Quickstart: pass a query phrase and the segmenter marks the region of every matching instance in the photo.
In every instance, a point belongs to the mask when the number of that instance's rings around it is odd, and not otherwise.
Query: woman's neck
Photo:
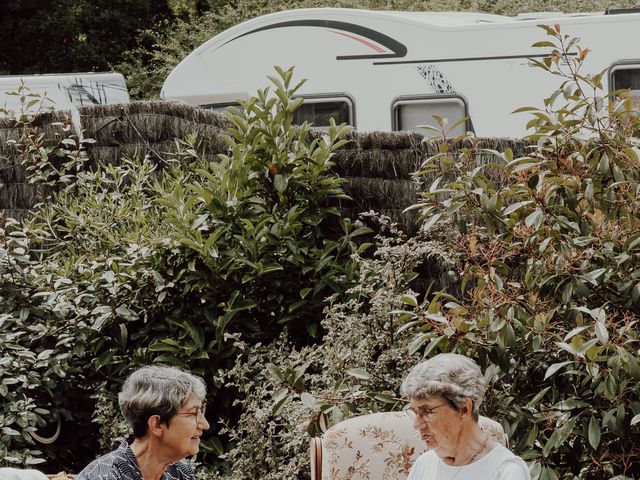
[[[167,468],[173,461],[162,455],[158,448],[154,448],[154,443],[152,439],[143,439],[134,439],[130,447],[135,456],[143,478],[143,480],[160,480]]]
[[[490,439],[488,434],[482,430],[475,422],[469,430],[462,429],[458,438],[457,448],[453,455],[443,457],[442,460],[447,464],[453,466],[461,466],[470,464],[483,456],[492,449],[495,443]]]

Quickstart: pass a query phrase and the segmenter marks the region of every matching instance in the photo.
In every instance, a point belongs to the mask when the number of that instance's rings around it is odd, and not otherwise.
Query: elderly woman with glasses
[[[202,433],[210,427],[205,417],[205,402],[206,388],[202,379],[177,368],[164,366],[146,366],[135,371],[126,379],[119,397],[119,402],[122,413],[133,430],[133,442],[122,442],[118,449],[93,461],[79,473],[78,480],[193,480],[195,475],[190,464],[182,459],[197,454]]]
[[[415,417],[414,426],[429,449],[418,458],[411,470],[407,480],[530,480],[530,473],[525,462],[506,448],[494,441],[478,426],[479,411],[485,392],[483,374],[477,364],[466,356],[455,354],[440,354],[415,366],[402,383],[401,393],[410,403],[408,413]]]

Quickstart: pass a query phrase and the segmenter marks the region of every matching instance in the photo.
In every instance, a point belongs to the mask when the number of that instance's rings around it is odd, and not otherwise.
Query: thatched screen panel
[[[231,126],[223,115],[181,104],[156,101],[145,101],[122,105],[105,105],[80,108],[84,137],[96,139],[96,143],[88,145],[89,165],[119,163],[123,157],[143,157],[147,155],[157,159],[173,158],[178,148],[175,141],[195,132],[202,140],[205,154],[213,160],[218,153],[227,152],[227,146],[220,136]],[[401,132],[353,132],[347,137],[350,141],[337,152],[334,158],[336,173],[346,179],[345,188],[354,201],[341,203],[344,214],[355,219],[361,211],[374,210],[390,216],[410,232],[415,231],[415,220],[417,213],[402,214],[403,209],[417,201],[418,184],[411,179],[411,173],[418,170],[423,160],[438,152],[440,141],[424,141],[420,134]],[[0,119],[0,180],[4,191],[0,196],[0,207],[6,212],[20,212],[36,203],[33,187],[26,184],[24,168],[20,165],[19,152],[6,143],[22,133],[15,123]],[[68,123],[68,115],[47,113],[37,117],[34,122],[44,134],[45,142],[50,144],[67,135],[56,122]],[[516,156],[526,155],[527,145],[526,141],[507,139],[481,139],[480,147],[501,151],[510,147]],[[482,154],[472,158],[474,166],[496,160],[492,155]],[[310,137],[321,136],[323,132],[311,132]],[[432,179],[422,178],[423,184],[428,184]]]
[[[0,204],[3,209],[26,209],[31,207],[37,202],[42,200],[38,194],[39,190],[34,184],[19,182],[7,183],[0,184]]]
[[[334,159],[336,165],[335,170],[340,176],[381,178],[410,178],[411,173],[415,172],[420,166],[424,157],[420,149],[389,149],[374,148],[370,149],[343,149],[337,152]]]
[[[87,119],[86,123],[85,136],[97,140],[102,146],[123,145],[131,143],[149,142],[154,143],[186,137],[189,133],[208,139],[216,139],[223,130],[215,125],[199,124],[178,117],[156,114],[134,114],[120,117],[109,116]]]
[[[417,193],[417,184],[409,180],[399,179],[386,179],[363,177],[347,177],[344,187],[347,192],[353,199],[353,204],[365,210],[374,209],[391,209],[404,208],[415,202]]]
[[[163,141],[156,143],[136,143],[126,144],[119,146],[102,146],[98,143],[88,151],[91,161],[93,165],[104,164],[119,164],[122,158],[143,158],[148,155],[153,160],[162,162],[177,157],[178,147],[175,141]],[[207,143],[203,148],[203,155],[211,160],[215,160],[218,153],[225,151],[226,147],[221,141],[211,146]]]
[[[109,145],[120,145],[144,141],[153,143],[185,137],[189,133],[194,132],[208,138],[217,137],[220,132],[229,128],[230,124],[223,115],[217,113],[180,104],[156,101],[145,101],[122,105],[104,105],[92,107],[84,107],[80,110],[82,127],[85,131],[85,136],[99,141],[102,146]]]

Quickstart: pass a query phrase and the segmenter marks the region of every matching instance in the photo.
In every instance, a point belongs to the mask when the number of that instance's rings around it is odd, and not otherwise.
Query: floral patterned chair
[[[418,436],[413,427],[411,418],[403,412],[382,412],[350,418],[331,427],[320,437],[316,437],[311,440],[311,480],[405,480],[413,463],[419,455],[426,450],[425,444]],[[500,424],[493,420],[481,416],[479,422],[483,430],[487,432],[498,442],[507,445],[507,438]]]
[[[34,469],[19,469],[7,467],[2,467],[0,470],[0,480],[74,480],[77,475],[67,474],[63,472],[56,474],[46,474]]]

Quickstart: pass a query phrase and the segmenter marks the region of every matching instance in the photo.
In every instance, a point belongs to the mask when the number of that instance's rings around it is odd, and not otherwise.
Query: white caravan
[[[476,13],[445,13],[399,12],[320,8],[285,11],[256,18],[238,25],[214,37],[188,55],[167,77],[161,93],[162,98],[212,108],[224,107],[255,94],[256,90],[270,84],[265,76],[275,74],[273,66],[295,67],[295,78],[308,80],[298,92],[305,100],[296,120],[310,120],[321,127],[329,116],[351,124],[361,131],[415,130],[418,124],[433,123],[432,115],[437,114],[454,121],[465,116],[471,119],[457,130],[472,130],[479,136],[523,137],[527,114],[510,113],[522,106],[538,106],[559,84],[559,78],[530,65],[530,59],[540,59],[551,52],[550,48],[531,47],[535,42],[550,39],[538,24],[560,25],[563,34],[580,37],[582,47],[591,49],[583,73],[594,73],[611,66],[608,89],[630,88],[640,95],[640,13],[632,10],[582,14],[538,13],[509,17]]]
[[[46,97],[51,100],[43,103],[46,110],[70,110],[75,113],[79,107],[91,105],[129,103],[129,96],[124,77],[119,73],[68,73],[63,74],[21,75],[0,76],[0,109],[9,110],[16,112],[32,113],[41,106],[35,103],[26,109],[28,103],[36,97],[26,97],[26,103],[21,102],[20,97],[9,93],[18,91],[22,83],[31,91],[23,93],[34,93]]]

